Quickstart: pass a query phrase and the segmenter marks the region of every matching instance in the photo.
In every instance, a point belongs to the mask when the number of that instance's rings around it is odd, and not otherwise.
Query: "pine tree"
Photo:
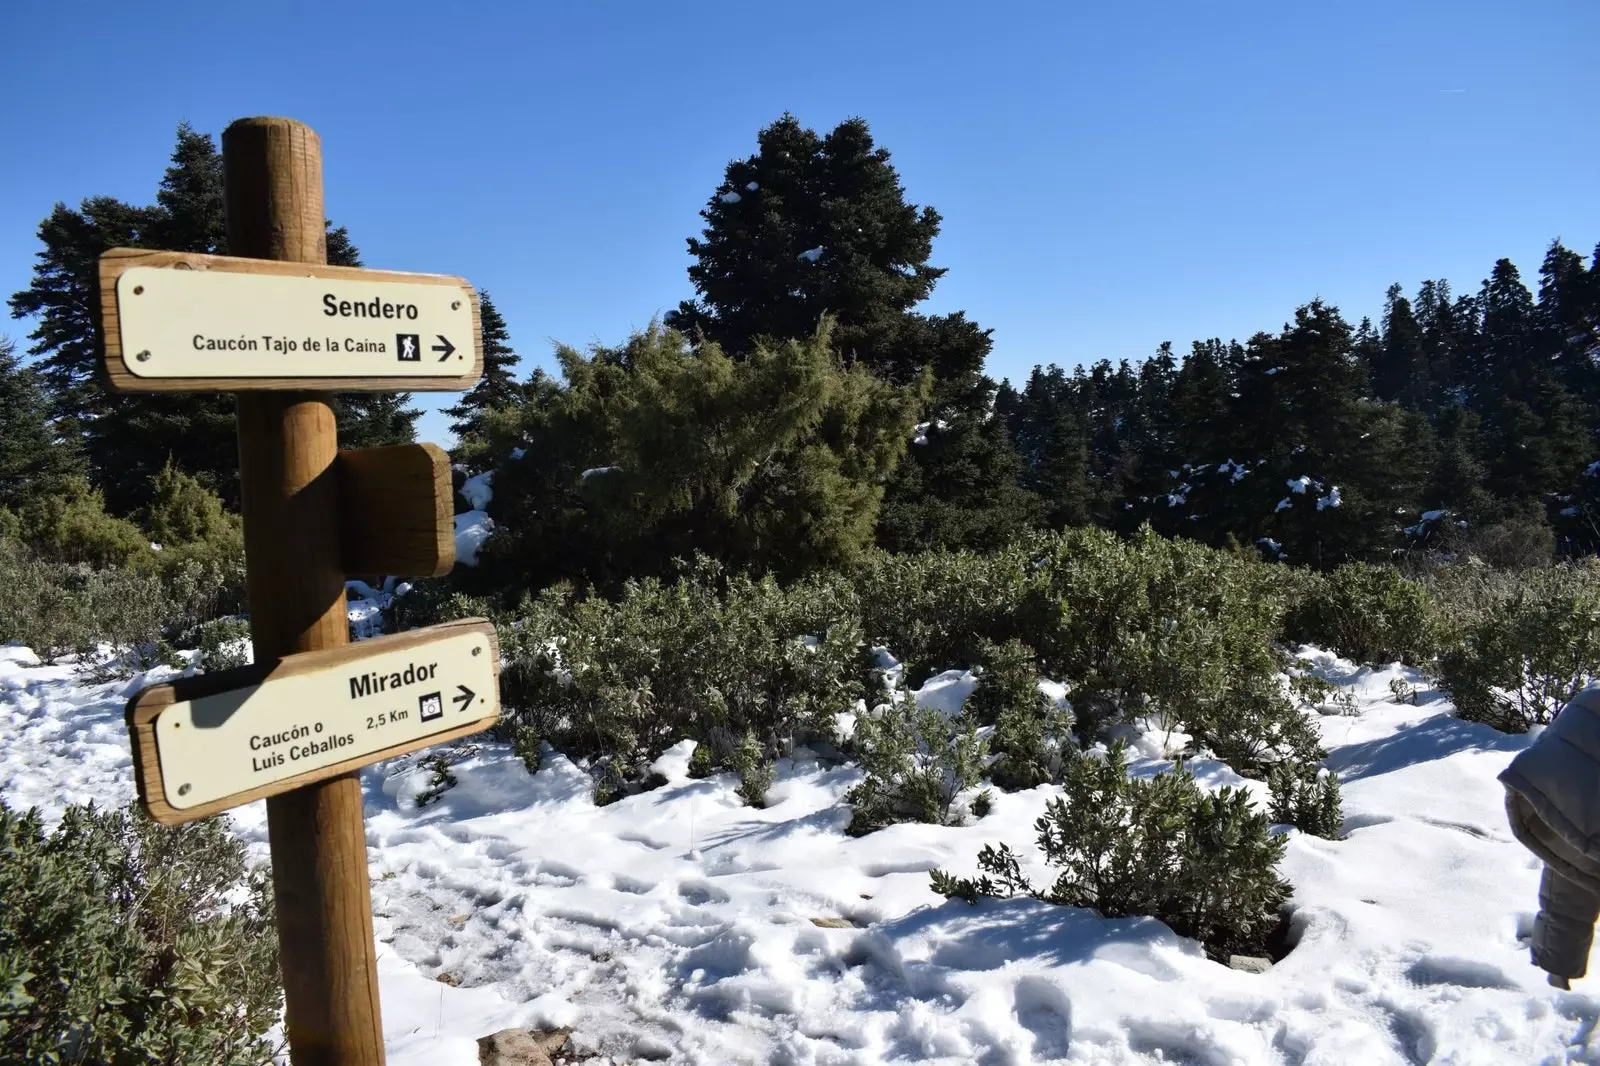
[[[450,427],[457,439],[456,456],[458,460],[471,461],[482,456],[488,445],[486,418],[490,412],[512,409],[524,396],[523,388],[515,378],[518,357],[510,345],[509,333],[505,322],[486,291],[479,291],[483,354],[483,375],[475,386],[456,404],[443,410],[454,419]]]
[[[85,199],[77,211],[59,203],[37,231],[42,244],[29,288],[11,296],[13,317],[35,316],[38,323],[30,338],[64,435],[81,440],[92,478],[114,514],[130,514],[147,503],[153,478],[170,462],[237,506],[237,451],[233,398],[225,393],[108,395],[96,380],[99,254],[113,247],[134,247],[226,255],[222,165],[212,137],[180,124],[170,164],[159,185],[154,206],[138,207],[105,196]],[[410,439],[409,426],[418,415],[404,410],[407,395],[356,398],[340,405],[340,421],[349,438],[380,444]],[[343,228],[328,232],[329,262],[359,265]]]
[[[1380,399],[1399,403],[1411,410],[1425,409],[1431,391],[1428,372],[1428,362],[1423,343],[1423,332],[1399,284],[1394,284],[1388,289],[1382,325],[1381,340],[1376,349],[1371,375],[1373,392]]]
[[[0,335],[0,507],[16,511],[32,497],[52,494],[58,490],[64,478],[79,471],[75,442],[59,439],[49,417],[49,411],[40,377],[34,369],[23,364],[9,338]]]
[[[1518,270],[1510,260],[1502,258],[1495,263],[1490,278],[1484,281],[1479,299],[1481,317],[1480,354],[1474,399],[1485,409],[1501,398],[1525,400],[1539,370],[1535,345],[1536,325],[1533,297],[1522,281]]]
[[[1597,281],[1586,268],[1581,256],[1565,247],[1557,239],[1549,248],[1540,270],[1541,281],[1536,314],[1537,345],[1540,355],[1555,363],[1559,377],[1568,390],[1591,405],[1600,402],[1600,369],[1595,361],[1600,354],[1600,299],[1596,299]]]
[[[909,548],[939,544],[993,542],[1011,534],[1031,507],[1014,482],[1019,463],[1003,427],[991,425],[990,408],[997,387],[981,373],[992,343],[990,333],[961,314],[929,315],[915,311],[945,271],[928,263],[941,220],[936,210],[910,204],[886,150],[875,145],[866,122],[851,118],[823,137],[786,115],[759,132],[757,154],[728,164],[723,181],[700,214],[707,227],[687,244],[695,261],[688,271],[698,296],[667,315],[666,326],[709,340],[737,358],[762,337],[779,339],[808,337],[824,312],[834,318],[833,342],[847,366],[862,366],[887,383],[910,387],[931,372],[933,384],[924,420],[938,429],[939,445],[913,448],[897,472],[883,512],[883,543]]]

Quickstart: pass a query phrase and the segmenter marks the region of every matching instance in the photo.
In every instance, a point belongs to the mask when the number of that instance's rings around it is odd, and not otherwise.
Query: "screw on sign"
[[[320,143],[309,127],[283,118],[250,118],[232,123],[222,135],[228,245],[234,257],[117,248],[100,257],[102,376],[113,392],[236,392],[247,572],[255,666],[149,687],[129,701],[128,716],[140,802],[159,823],[175,825],[266,797],[286,1004],[285,1021],[293,1066],[381,1066],[384,1059],[359,767],[486,728],[498,718],[498,650],[490,624],[474,619],[349,645],[343,585],[348,574],[441,575],[455,563],[449,457],[428,444],[338,452],[332,403],[333,391],[465,391],[481,377],[483,358],[477,295],[462,278],[327,266]],[[425,342],[438,359],[421,358]]]

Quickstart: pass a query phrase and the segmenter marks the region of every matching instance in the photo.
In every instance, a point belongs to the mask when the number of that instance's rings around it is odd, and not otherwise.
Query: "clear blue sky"
[[[757,130],[786,110],[818,130],[859,114],[891,152],[913,202],[935,205],[946,219],[934,260],[949,269],[929,309],[961,309],[995,332],[991,374],[1019,378],[1035,364],[1147,357],[1159,343],[1279,327],[1298,304],[1320,294],[1354,318],[1379,312],[1386,285],[1442,276],[1471,291],[1500,256],[1511,256],[1532,281],[1547,243],[1557,235],[1587,256],[1600,236],[1600,7],[1594,0],[1002,3],[527,3],[212,3],[10,3],[0,15],[0,293],[28,283],[38,223],[54,202],[103,193],[148,203],[182,119],[216,133],[235,117],[278,113],[308,122],[323,136],[327,207],[374,267],[461,274],[494,295],[526,365],[549,364],[550,340],[614,342],[690,294],[685,245],[728,160],[750,154]],[[423,398],[422,439],[447,441],[438,395]],[[0,321],[19,340],[27,325]]]

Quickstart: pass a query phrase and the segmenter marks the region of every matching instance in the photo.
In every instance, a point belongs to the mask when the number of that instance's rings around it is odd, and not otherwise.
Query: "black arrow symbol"
[[[460,705],[459,709],[464,710],[470,705],[476,694],[464,685],[457,685],[460,694],[452,697],[452,703]]]
[[[455,348],[447,338],[442,335],[436,335],[441,343],[430,347],[433,352],[442,352],[439,361],[445,361],[455,352]]]

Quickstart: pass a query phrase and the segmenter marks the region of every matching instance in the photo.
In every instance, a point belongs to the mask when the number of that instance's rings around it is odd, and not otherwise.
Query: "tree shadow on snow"
[[[1465,721],[1450,715],[1439,715],[1404,727],[1389,736],[1340,748],[1328,756],[1327,765],[1347,781],[1377,776],[1422,763],[1442,759],[1463,751],[1488,751],[1512,753],[1522,750],[1528,743],[1526,736],[1504,734],[1484,724]]]

